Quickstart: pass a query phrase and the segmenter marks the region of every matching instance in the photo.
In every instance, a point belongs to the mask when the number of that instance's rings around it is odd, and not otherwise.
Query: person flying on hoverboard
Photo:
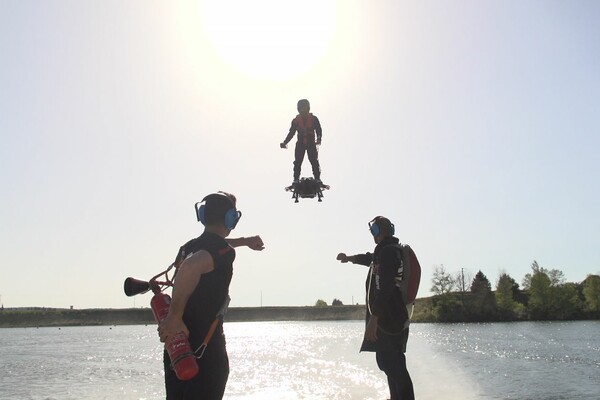
[[[321,172],[318,157],[318,151],[317,146],[321,145],[322,135],[322,129],[318,118],[310,112],[310,105],[309,101],[305,99],[300,99],[297,104],[298,115],[292,120],[290,129],[284,141],[279,146],[284,149],[287,148],[287,144],[291,141],[297,131],[297,140],[295,148],[295,156],[293,172],[293,176],[294,180],[292,186],[297,185],[300,179],[301,168],[304,158],[306,152],[310,161],[315,182],[320,186],[322,185],[320,178]]]

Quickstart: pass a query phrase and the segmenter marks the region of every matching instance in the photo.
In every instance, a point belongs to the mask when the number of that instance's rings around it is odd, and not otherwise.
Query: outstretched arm
[[[225,238],[228,244],[233,247],[246,246],[253,250],[260,251],[264,249],[264,244],[260,236],[256,235],[251,237],[231,238]]]
[[[336,258],[338,260],[344,263],[350,262],[354,264],[358,264],[368,266],[371,264],[373,257],[371,253],[362,254],[358,254],[349,256],[344,253],[339,253]]]

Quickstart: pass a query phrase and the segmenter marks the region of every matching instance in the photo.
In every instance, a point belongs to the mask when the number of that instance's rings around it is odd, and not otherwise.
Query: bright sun
[[[305,0],[298,2],[283,0],[206,0],[202,6],[203,24],[212,44],[223,59],[235,68],[248,75],[257,78],[282,81],[295,78],[316,65],[326,52],[332,40],[335,29],[335,2],[331,0]]]

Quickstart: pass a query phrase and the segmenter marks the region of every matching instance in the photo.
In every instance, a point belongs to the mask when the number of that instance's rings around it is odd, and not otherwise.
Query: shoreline
[[[156,323],[150,308],[107,309],[55,309],[45,308],[3,309],[0,313],[0,328],[42,327],[83,326],[116,325],[144,325]],[[363,320],[365,316],[365,305],[344,305],[319,307],[313,306],[280,306],[258,307],[230,307],[225,315],[224,322],[291,321],[347,320]]]

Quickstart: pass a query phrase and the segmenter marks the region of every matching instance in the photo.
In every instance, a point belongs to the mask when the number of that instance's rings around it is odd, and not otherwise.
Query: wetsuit
[[[295,148],[294,175],[294,180],[300,179],[301,167],[306,152],[311,164],[314,178],[320,180],[320,167],[318,159],[318,153],[316,143],[321,142],[322,134],[322,129],[319,121],[317,117],[310,113],[306,116],[297,115],[292,121],[289,132],[283,143],[287,145],[297,131],[297,140]],[[316,133],[316,142],[315,140]]]
[[[183,320],[190,332],[189,339],[192,349],[197,349],[202,343],[210,326],[228,298],[228,292],[233,270],[233,262],[235,258],[235,250],[221,237],[215,234],[205,232],[199,237],[190,241],[182,246],[176,260],[176,264],[199,250],[205,250],[212,256],[214,264],[214,270],[207,274],[203,274],[197,286],[187,301],[183,316]],[[219,324],[202,357],[198,361],[200,371],[196,377],[187,381],[180,381],[176,376],[170,364],[168,353],[164,351],[165,381],[167,400],[185,400],[200,399],[211,400],[222,399],[229,372],[229,364],[222,324]]]
[[[371,313],[378,316],[378,328],[377,333],[378,339],[374,342],[363,340],[361,351],[368,351],[375,352],[378,366],[387,376],[392,400],[414,400],[413,384],[407,369],[405,354],[409,331],[408,326],[409,316],[400,291],[395,282],[402,278],[401,251],[398,238],[392,237],[387,237],[378,244],[373,253],[360,254],[355,256],[354,263],[368,266],[373,264],[366,279],[367,298],[366,323],[370,319]]]

